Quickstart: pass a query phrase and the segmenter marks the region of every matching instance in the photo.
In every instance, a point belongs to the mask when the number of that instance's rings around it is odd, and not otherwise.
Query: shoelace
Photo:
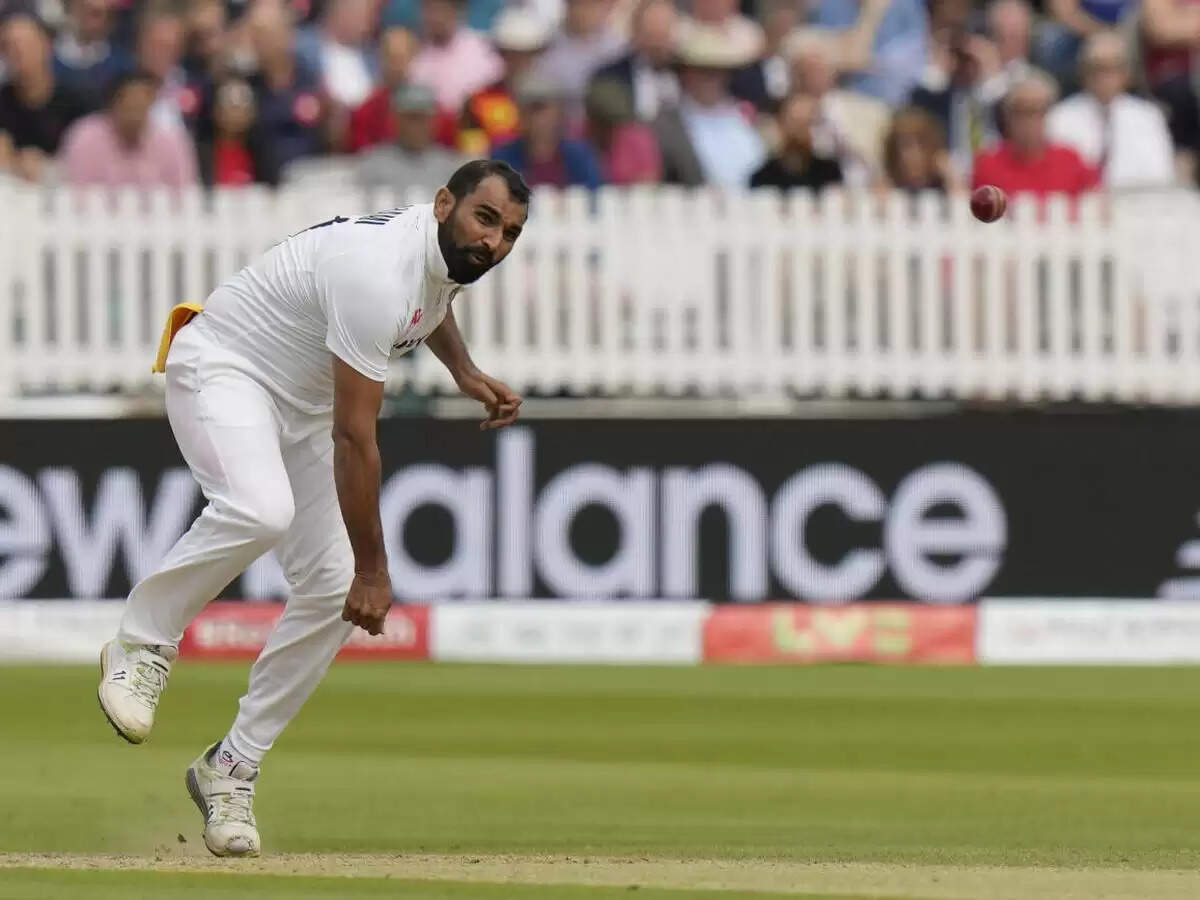
[[[165,688],[167,676],[165,672],[152,662],[145,660],[140,660],[134,663],[130,687],[131,692],[147,706],[154,707],[157,703],[159,696]]]
[[[216,820],[222,822],[240,823],[254,827],[255,823],[252,807],[254,792],[252,788],[238,785],[227,791],[219,791],[211,794],[213,814],[209,821]]]

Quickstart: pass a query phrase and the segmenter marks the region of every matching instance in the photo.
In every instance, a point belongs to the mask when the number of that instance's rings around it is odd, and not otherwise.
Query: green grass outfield
[[[183,768],[229,724],[248,666],[184,663],[173,674],[152,743],[134,748],[116,739],[96,707],[93,668],[0,668],[0,898],[218,897],[244,888],[253,897],[367,897],[604,900],[620,896],[667,900],[799,896],[942,898],[1200,897],[1200,669],[1014,669],[843,667],[598,668],[353,664],[337,666],[271,755],[260,780],[257,812],[268,856],[256,864],[210,861],[199,840],[199,817],[183,789]]]

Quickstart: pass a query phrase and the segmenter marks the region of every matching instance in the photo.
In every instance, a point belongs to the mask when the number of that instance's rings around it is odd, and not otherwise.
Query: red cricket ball
[[[999,187],[992,185],[983,185],[973,191],[970,198],[970,206],[972,214],[979,220],[986,223],[994,222],[1002,217],[1007,207],[1007,198],[1005,194]]]

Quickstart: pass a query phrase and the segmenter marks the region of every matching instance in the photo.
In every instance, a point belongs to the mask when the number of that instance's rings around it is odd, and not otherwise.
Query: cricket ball
[[[1005,194],[1000,188],[993,185],[983,185],[973,191],[970,198],[970,206],[972,214],[979,220],[986,223],[994,222],[1003,216],[1007,206],[1007,198]]]

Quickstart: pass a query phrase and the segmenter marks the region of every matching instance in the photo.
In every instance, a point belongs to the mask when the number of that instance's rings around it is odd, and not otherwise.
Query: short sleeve
[[[326,346],[332,353],[361,374],[375,381],[385,381],[397,322],[396,298],[387,296],[381,289],[377,269],[365,264],[361,254],[351,251],[327,258],[319,262],[314,273],[317,289],[327,316]]]

